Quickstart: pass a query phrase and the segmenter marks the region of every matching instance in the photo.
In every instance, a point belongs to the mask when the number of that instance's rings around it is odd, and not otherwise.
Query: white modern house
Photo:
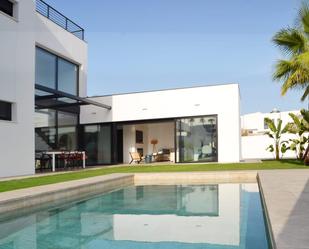
[[[135,151],[145,155],[156,155],[156,161],[171,161],[176,163],[189,162],[239,162],[241,157],[240,126],[240,97],[238,84],[216,85],[102,96],[87,97],[87,44],[84,39],[84,29],[41,0],[1,0],[0,5],[0,29],[1,37],[0,56],[0,154],[1,158],[0,177],[35,174],[35,154],[50,151],[85,151],[87,155],[87,166],[116,164],[130,162],[130,153]]]

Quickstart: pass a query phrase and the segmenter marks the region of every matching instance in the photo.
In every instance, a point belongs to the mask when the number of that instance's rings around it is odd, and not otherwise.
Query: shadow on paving
[[[286,223],[283,227],[277,239],[277,249],[302,249],[309,248],[309,189],[309,180],[307,180],[303,190],[298,199],[290,214]]]

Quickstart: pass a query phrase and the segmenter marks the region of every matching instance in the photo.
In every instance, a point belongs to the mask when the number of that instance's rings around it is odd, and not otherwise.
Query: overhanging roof
[[[107,110],[111,110],[112,108],[111,106],[107,105],[91,100],[87,98],[84,98],[51,88],[37,84],[35,84],[35,89],[44,92],[48,94],[44,95],[36,95],[35,97],[35,101],[36,109],[54,109],[78,106],[83,105],[92,105],[107,109]]]

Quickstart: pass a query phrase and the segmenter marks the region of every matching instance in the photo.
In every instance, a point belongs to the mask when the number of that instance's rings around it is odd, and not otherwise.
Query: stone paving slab
[[[134,184],[134,174],[124,174],[118,173],[116,174],[106,175],[82,179],[47,185],[11,191],[0,193],[0,215],[20,210],[39,209],[49,205],[64,203],[79,199],[94,194],[102,193],[125,187]]]
[[[220,171],[198,172],[175,172],[153,173],[135,173],[134,180],[135,185],[160,185],[183,184],[196,184],[219,183],[239,183],[256,182],[257,171],[251,170],[246,171]]]
[[[258,177],[266,206],[275,243],[277,249],[309,249],[309,170],[301,170],[280,170],[262,171],[258,172]]]

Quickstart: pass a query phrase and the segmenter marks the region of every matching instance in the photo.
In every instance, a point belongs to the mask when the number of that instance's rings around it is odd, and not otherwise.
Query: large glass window
[[[35,147],[36,151],[46,151],[51,150],[56,148],[56,111],[48,109],[40,109],[42,110],[37,110],[35,113]]]
[[[75,114],[66,112],[58,111],[58,126],[76,126],[78,123],[78,116]]]
[[[38,84],[54,89],[56,89],[56,56],[37,47],[36,52],[36,60],[35,79],[35,83]]]
[[[87,165],[110,164],[111,162],[111,126],[109,125],[85,125],[84,128],[84,136],[85,150],[88,158],[87,161]]]
[[[75,95],[77,95],[77,79],[78,67],[74,64],[62,59],[58,59],[58,90]]]
[[[55,127],[56,125],[56,112],[55,110],[47,109],[42,109],[40,110],[36,110],[35,115],[35,126],[36,128],[47,127]]]
[[[41,48],[37,47],[36,50],[36,62],[35,83],[44,86],[74,95],[78,95],[78,73],[79,69],[77,65],[55,55]]]
[[[177,146],[176,157],[177,162],[190,162],[213,161],[217,161],[217,116],[205,116],[203,117],[199,117],[178,119],[176,122],[176,134],[177,138],[176,145]]]
[[[78,149],[77,140],[77,132],[78,116],[75,114],[69,113],[67,112],[57,111],[57,120],[58,130],[57,128],[58,134],[58,149],[62,150],[66,150],[73,151]]]
[[[35,125],[36,151],[46,151],[55,149],[60,150],[70,150],[70,151],[78,149],[77,138],[77,133],[78,115],[66,112],[52,110],[50,109],[42,109],[40,110],[36,110],[35,115]]]
[[[56,149],[56,133],[57,131],[55,127],[44,127],[40,128],[36,128],[35,131],[35,149],[37,152],[42,151],[49,151],[55,149]]]
[[[58,127],[58,149],[61,150],[69,151],[73,151],[78,149],[77,142],[77,134],[76,127],[72,126],[67,126],[69,127]]]

